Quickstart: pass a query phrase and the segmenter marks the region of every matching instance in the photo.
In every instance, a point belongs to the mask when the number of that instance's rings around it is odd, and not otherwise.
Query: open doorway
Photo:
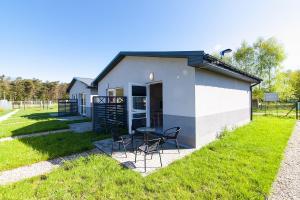
[[[150,123],[151,127],[154,127],[158,129],[162,129],[163,127],[163,98],[162,83],[153,83],[155,84],[150,84]]]

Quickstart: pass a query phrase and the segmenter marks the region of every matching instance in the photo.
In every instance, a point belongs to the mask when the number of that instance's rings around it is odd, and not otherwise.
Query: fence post
[[[299,118],[299,112],[298,114],[299,110],[299,106],[300,102],[296,102],[296,117],[297,121]]]

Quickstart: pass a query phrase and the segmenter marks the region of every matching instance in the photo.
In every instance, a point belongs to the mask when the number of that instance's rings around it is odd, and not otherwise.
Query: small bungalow
[[[93,79],[89,78],[86,78],[74,77],[69,85],[67,89],[67,91],[69,94],[70,99],[77,99],[78,105],[78,110],[79,114],[83,116],[92,117],[92,99],[93,95],[97,95],[97,88],[90,85],[92,84]]]
[[[82,114],[87,114],[87,110],[83,107],[90,107],[90,96],[94,94],[102,96],[127,96],[128,128],[130,134],[136,127],[145,126],[149,126],[157,128],[166,129],[170,127],[179,126],[182,131],[179,137],[179,142],[183,145],[198,148],[214,140],[223,129],[239,126],[248,123],[251,119],[251,103],[252,87],[261,82],[260,78],[244,72],[202,51],[168,51],[164,52],[120,52],[94,80],[78,78],[74,78],[69,86],[70,97],[79,99]]]

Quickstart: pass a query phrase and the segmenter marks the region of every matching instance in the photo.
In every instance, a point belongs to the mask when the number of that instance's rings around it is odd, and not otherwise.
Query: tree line
[[[244,71],[262,78],[264,81],[253,89],[253,98],[259,100],[263,100],[264,93],[269,92],[274,92],[278,93],[281,101],[287,101],[300,100],[300,70],[285,70],[282,64],[286,57],[286,54],[283,45],[279,43],[274,37],[266,39],[260,37],[252,44],[243,41],[239,47],[230,55],[227,54],[221,58],[223,61],[233,65]],[[44,82],[38,79],[23,79],[19,77],[15,79],[2,75],[0,78],[0,99],[6,98],[5,99],[18,101],[23,100],[55,100],[61,98],[67,98],[66,88],[68,87],[68,83],[61,83],[57,81],[51,82],[48,81]],[[220,58],[218,53],[212,54]]]
[[[300,70],[284,70],[283,64],[282,64],[286,57],[286,54],[283,45],[278,42],[276,38],[272,37],[267,39],[262,38],[258,38],[252,45],[244,41],[241,44],[232,54],[228,55],[228,54],[221,58],[221,57],[218,53],[214,53],[214,55],[222,59],[223,61],[233,65],[244,71],[257,76],[263,79],[263,82],[254,88],[253,94],[253,98],[259,100],[263,100],[264,93],[269,92],[275,92],[279,94],[280,101],[291,101],[300,100]]]
[[[20,77],[13,79],[7,76],[3,75],[0,78],[0,99],[6,99],[12,101],[16,101],[39,100],[56,100],[62,98],[67,98],[66,90],[68,86],[68,83],[63,83],[56,81],[51,82],[49,81],[42,81],[38,79],[23,79]]]

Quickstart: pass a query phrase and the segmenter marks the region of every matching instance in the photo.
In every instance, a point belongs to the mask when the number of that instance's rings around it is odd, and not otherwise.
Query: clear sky
[[[284,64],[286,69],[300,69],[300,1],[284,0],[280,1],[270,0],[260,0],[242,1],[234,0],[223,1],[209,0],[205,1],[179,0],[153,0],[149,1],[143,0],[102,0],[34,0],[18,0],[0,0],[0,73],[14,77],[21,76],[25,78],[38,78],[44,80],[69,82],[74,76],[95,78],[107,64],[119,51],[194,50],[203,50],[208,53],[226,48],[236,49],[243,39],[251,43],[259,36],[267,38],[273,36],[283,43],[288,57]]]

